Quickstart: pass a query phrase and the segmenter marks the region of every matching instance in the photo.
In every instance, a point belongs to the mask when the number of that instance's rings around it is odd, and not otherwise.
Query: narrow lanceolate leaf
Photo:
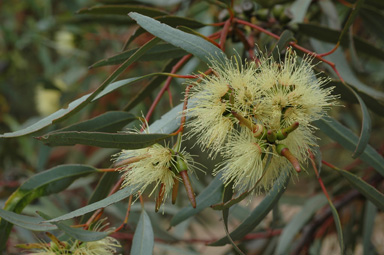
[[[97,232],[93,231],[85,230],[81,228],[73,228],[63,223],[59,222],[54,222],[53,224],[55,225],[69,236],[77,240],[85,242],[96,241],[105,238],[108,234],[108,232]],[[38,214],[46,220],[52,219],[51,218],[51,217],[42,212],[38,211],[37,212]]]
[[[168,134],[146,134],[124,133],[110,134],[112,133],[90,132],[83,132],[70,131],[66,132],[57,132],[48,134],[37,138],[45,144],[49,146],[70,146],[78,144],[107,148],[132,149],[138,149],[142,148],[147,147],[164,139],[171,136]]]
[[[87,242],[96,241],[104,238],[108,236],[108,232],[100,232],[85,230],[81,228],[73,228],[63,223],[59,222],[56,222],[52,224],[54,224],[61,230],[67,234],[69,236],[77,240],[84,241],[82,242]]]
[[[126,15],[131,12],[136,12],[140,13],[144,15],[153,17],[158,16],[167,15],[167,12],[162,11],[158,9],[143,6],[135,5],[109,5],[105,6],[97,6],[89,8],[85,8],[78,11],[77,13],[80,14],[87,14],[108,15]]]
[[[148,83],[148,84],[140,89],[135,95],[130,98],[129,102],[125,105],[123,109],[124,111],[128,111],[144,100],[144,98],[145,98],[151,95],[151,93],[167,79],[167,77],[163,76],[158,76],[154,78]],[[171,71],[173,67],[179,60],[180,59],[173,59],[166,64],[163,69],[162,72],[171,72]]]
[[[18,213],[22,212],[25,206],[26,206],[35,199],[44,196],[56,193],[66,189],[73,181],[81,177],[98,171],[96,169],[90,166],[82,165],[61,165],[35,175],[30,178],[15,191],[8,199],[4,207],[5,210],[12,211]],[[12,227],[11,223],[1,220],[0,223],[0,251],[4,246]]]
[[[215,46],[202,38],[194,35],[183,32],[177,29],[171,27],[156,20],[146,16],[133,12],[128,15],[133,19],[136,20],[139,25],[152,34],[173,45],[181,48],[197,57],[203,61],[207,63],[211,62],[212,58],[222,61],[225,59],[225,56],[220,49]]]
[[[110,205],[118,202],[130,196],[131,195],[136,193],[138,189],[135,187],[126,187],[106,198],[86,206],[71,212],[50,220],[46,221],[47,222],[56,222],[65,220],[84,215],[85,214],[96,210],[102,208],[104,208]]]
[[[371,120],[370,115],[366,106],[364,102],[361,98],[357,93],[356,91],[351,88],[346,84],[345,84],[355,96],[358,100],[360,107],[362,111],[362,124],[360,136],[358,142],[354,151],[352,155],[352,158],[356,158],[360,156],[364,151],[368,144],[371,132]]]
[[[349,183],[368,199],[379,208],[379,209],[384,210],[384,195],[372,186],[360,178],[353,174],[347,171],[340,169],[336,169]]]
[[[225,231],[227,240],[229,241],[236,253],[240,255],[245,255],[235,243],[231,237],[230,233],[229,235],[228,222],[229,212],[229,208],[225,208],[222,210],[222,214]],[[232,197],[233,195],[233,183],[230,183],[232,184],[226,186],[224,191],[223,194],[223,204],[227,203]]]
[[[87,204],[91,204],[107,197],[110,190],[116,183],[117,182],[119,177],[119,173],[117,171],[115,172],[105,172],[101,178],[100,179],[96,187],[95,187],[91,196],[89,199]],[[91,217],[91,213],[90,213],[83,215],[83,216],[80,221],[80,224],[83,224],[87,222],[87,220]]]
[[[328,200],[329,205],[332,213],[336,228],[338,236],[339,246],[340,246],[341,254],[344,254],[345,247],[344,243],[343,232],[341,223],[340,218],[336,209],[331,200]]]
[[[231,238],[234,240],[239,240],[254,229],[264,218],[271,210],[276,204],[279,200],[282,194],[283,194],[290,179],[288,171],[283,171],[281,175],[275,183],[273,187],[267,195],[263,200],[252,212],[235,230],[230,233]],[[209,245],[214,246],[222,246],[226,244],[230,243],[227,237],[224,237]]]
[[[146,52],[139,60],[146,61],[151,61],[160,60],[162,61],[167,59],[176,58],[183,56],[187,54],[184,50],[169,44],[159,44],[154,47]],[[106,59],[101,60],[89,67],[91,68],[99,67],[103,66],[121,64],[133,54],[138,50],[134,49],[132,50],[128,50]]]
[[[375,249],[372,243],[371,239],[374,227],[375,227],[375,220],[377,213],[377,208],[372,202],[368,201],[366,203],[364,215],[363,227],[363,231],[362,235],[363,237],[363,254],[366,255],[372,255],[376,254]]]
[[[364,0],[357,0],[348,18],[347,22],[346,22],[338,40],[339,43],[347,33],[349,29],[350,25],[351,26],[355,19],[363,4]]]
[[[117,69],[92,93],[85,95],[69,104],[68,107],[61,109],[24,129],[13,132],[0,135],[0,138],[4,138],[15,137],[21,136],[33,133],[46,127],[54,123],[58,122],[67,118],[79,111],[92,101],[96,100],[102,96],[100,95],[105,95],[109,93],[115,89],[127,84],[135,82],[153,75],[155,74],[146,75],[141,77],[128,79],[124,81],[113,83],[124,70],[133,63],[139,58],[148,50],[158,43],[161,40],[155,38],[150,41],[144,45],[134,54],[128,59]]]
[[[348,150],[354,151],[358,143],[359,138],[349,129],[334,119],[326,117],[326,118],[321,119],[314,122],[315,126],[316,126],[325,134]],[[365,149],[359,157],[362,160],[373,167],[384,177],[384,160],[382,156],[374,149],[368,144]]]
[[[335,30],[322,26],[316,24],[298,23],[299,31],[304,34],[325,42],[333,43],[337,43],[338,39],[340,36],[340,31]],[[353,38],[353,42],[355,46],[358,51],[380,59],[384,60],[384,50],[373,45],[362,39],[358,37],[354,36]],[[347,48],[349,44],[348,37],[344,37],[341,41],[341,45]]]
[[[312,217],[317,211],[327,204],[327,199],[322,193],[316,196],[309,199],[304,205],[301,211],[295,215],[295,217],[291,220],[288,223],[284,228],[279,240],[276,250],[276,254],[280,255],[287,254],[291,245],[294,239],[299,232]]]
[[[131,254],[144,255],[151,255],[153,254],[154,242],[154,235],[150,219],[144,209],[142,211],[137,227],[135,231],[134,236],[132,241]]]
[[[35,217],[23,215],[9,211],[2,209],[0,209],[0,216],[2,220],[8,221],[8,222],[21,227],[27,229],[34,231],[49,231],[57,229],[57,226],[47,223],[42,223],[43,218],[39,217]]]
[[[185,26],[185,27],[194,28],[200,28],[206,26],[206,25],[200,22],[193,19],[182,17],[166,15],[165,16],[155,17],[155,19],[162,23],[164,23],[172,27]],[[136,30],[125,43],[123,49],[127,49],[128,45],[133,41],[139,36],[145,32],[144,28],[138,27]]]
[[[196,208],[194,208],[190,205],[189,205],[181,210],[172,218],[171,222],[171,226],[175,226],[187,219],[202,211],[204,209],[214,204],[220,202],[223,188],[223,183],[220,179],[221,175],[217,175],[211,182],[196,198]]]
[[[275,59],[275,61],[279,61],[280,57],[280,53],[288,46],[291,41],[295,41],[294,35],[292,31],[288,30],[284,30],[279,39],[276,43],[273,49],[271,54],[272,54],[273,59]]]
[[[78,123],[72,125],[53,132],[74,131],[88,131],[109,132],[115,132],[121,130],[124,126],[133,121],[139,119],[131,113],[120,111],[110,111],[88,120]]]

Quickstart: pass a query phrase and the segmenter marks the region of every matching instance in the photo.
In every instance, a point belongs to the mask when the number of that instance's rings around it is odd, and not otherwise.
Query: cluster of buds
[[[60,241],[57,237],[50,233],[45,234],[51,239],[51,243],[40,243],[26,244],[16,245],[21,248],[32,250],[29,254],[40,255],[64,255],[68,254],[79,255],[111,255],[116,254],[117,248],[121,246],[117,240],[111,237],[107,237],[103,239],[97,241],[87,242],[83,242],[76,240],[64,241]]]
[[[158,144],[155,144],[146,148],[134,150],[123,150],[115,156],[115,163],[116,169],[122,173],[124,179],[122,187],[129,186],[138,187],[140,193],[143,193],[150,184],[155,184],[150,194],[151,196],[158,188],[158,193],[155,210],[157,212],[171,192],[172,194],[172,203],[176,202],[178,192],[179,182],[183,182],[186,191],[191,204],[195,209],[196,205],[195,195],[188,174],[192,174],[196,168],[194,161],[191,155],[183,150],[172,148]]]
[[[293,173],[300,172],[302,163],[306,160],[309,147],[315,144],[316,138],[313,134],[313,128],[310,123],[324,116],[326,111],[333,103],[335,96],[331,96],[332,88],[323,88],[327,81],[314,75],[310,57],[306,57],[299,61],[293,49],[288,49],[283,60],[277,62],[270,58],[262,56],[254,62],[244,65],[235,57],[223,63],[214,62],[211,68],[215,75],[205,76],[200,82],[194,82],[189,98],[193,99],[194,105],[184,112],[191,118],[186,124],[190,129],[187,135],[197,137],[197,141],[201,146],[202,150],[210,150],[209,157],[215,157],[218,153],[223,157],[223,161],[215,168],[215,173],[222,172],[223,179],[226,184],[233,183],[233,187],[240,191],[249,190],[257,185],[258,189],[268,190],[280,174],[286,169]]]

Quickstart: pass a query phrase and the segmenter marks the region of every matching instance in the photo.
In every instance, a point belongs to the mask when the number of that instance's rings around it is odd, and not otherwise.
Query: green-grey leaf
[[[58,228],[64,232],[69,236],[75,239],[75,240],[79,240],[85,242],[96,241],[105,238],[108,234],[108,232],[97,232],[93,231],[85,230],[81,228],[73,228],[63,223],[59,222],[55,222],[52,224],[55,224]],[[38,214],[46,220],[50,220],[52,218],[41,211],[37,211]]]
[[[365,207],[364,217],[363,228],[363,234],[362,232],[363,240],[363,254],[366,255],[373,255],[377,254],[371,240],[372,235],[375,224],[375,220],[377,213],[377,209],[375,205],[371,202],[367,200]]]
[[[233,240],[239,240],[248,233],[252,231],[264,218],[268,214],[278,201],[285,190],[290,178],[288,170],[284,170],[276,182],[273,187],[268,194],[263,200],[241,224],[233,231],[230,234]],[[215,246],[222,246],[229,243],[228,237],[224,237],[208,245]]]
[[[351,26],[355,19],[363,4],[364,0],[357,0],[354,4],[354,6],[347,20],[347,21],[344,26],[343,30],[342,30],[340,35],[338,41],[341,41],[343,38],[348,32],[350,26]]]
[[[340,36],[340,31],[335,30],[315,24],[299,23],[299,31],[304,34],[325,42],[333,43],[337,43],[338,39]],[[380,59],[384,60],[384,50],[381,49],[358,37],[354,35],[353,39],[355,47],[358,51]],[[348,38],[344,37],[341,41],[341,45],[348,48]]]
[[[334,63],[337,69],[344,80],[350,85],[360,94],[366,94],[384,104],[384,92],[380,91],[369,86],[360,81],[356,76],[350,67],[346,58],[342,50],[338,49],[331,55],[324,57],[328,60]],[[311,43],[317,52],[326,52],[330,51],[333,47],[333,45],[315,40],[316,39],[310,39]],[[324,65],[333,76],[337,77],[333,70],[333,68],[328,65]]]
[[[197,57],[206,63],[210,63],[213,57],[214,58],[222,62],[225,60],[225,56],[220,49],[200,37],[180,31],[180,30],[173,28],[156,20],[138,13],[132,12],[128,15],[133,19],[136,20],[139,25],[152,34],[173,45],[181,48]]]
[[[170,225],[175,226],[187,219],[195,215],[200,212],[204,209],[220,201],[223,188],[223,183],[220,179],[222,175],[217,175],[211,182],[196,198],[196,208],[194,208],[190,205],[189,205],[178,212],[171,220]]]
[[[18,188],[8,199],[4,207],[5,210],[21,213],[25,206],[27,205],[35,199],[39,197],[46,196],[65,190],[73,181],[81,177],[97,171],[94,167],[83,165],[61,165],[42,172],[33,176]],[[2,250],[12,227],[12,224],[2,220],[0,223],[0,250]]]
[[[110,111],[88,120],[78,123],[72,125],[55,131],[53,132],[76,131],[88,131],[109,132],[115,132],[120,130],[126,125],[132,121],[137,119],[137,117],[130,113],[121,111]]]
[[[154,78],[148,83],[148,84],[140,89],[136,94],[130,98],[129,102],[125,105],[123,109],[124,111],[128,111],[130,110],[138,104],[143,101],[143,99],[151,95],[152,91],[154,91],[160,84],[168,78],[164,76],[158,76]],[[162,71],[163,72],[170,72],[175,64],[180,60],[178,59],[173,59],[167,63]]]
[[[87,204],[91,204],[107,197],[111,188],[114,184],[115,185],[118,180],[119,176],[119,172],[115,171],[116,172],[105,172],[102,177],[99,181],[96,187],[95,187],[91,196],[89,199]],[[83,216],[80,221],[80,224],[84,224],[91,217],[91,213],[88,213]]]
[[[109,5],[105,6],[97,6],[89,8],[85,8],[78,11],[77,13],[80,14],[87,14],[108,15],[126,15],[131,12],[136,12],[140,13],[144,15],[153,17],[158,16],[167,15],[167,12],[162,11],[159,9],[142,6],[136,5]]]
[[[368,199],[379,208],[379,209],[384,210],[384,195],[372,186],[367,183],[360,178],[353,174],[347,171],[341,169],[337,169],[338,172],[355,188]]]
[[[295,40],[293,32],[289,30],[284,30],[279,39],[276,43],[272,51],[272,56],[275,61],[279,61],[280,57],[280,53],[288,46],[290,42]]]
[[[56,222],[52,224],[54,224],[60,229],[66,233],[69,236],[77,240],[84,241],[82,242],[87,242],[96,241],[104,238],[108,236],[108,232],[100,232],[85,230],[81,228],[73,228],[63,223],[59,222]]]
[[[314,124],[316,126],[325,134],[348,150],[354,151],[358,142],[358,137],[349,129],[341,124],[333,118],[325,117],[325,118],[315,121]],[[384,177],[384,160],[382,156],[374,149],[369,145],[368,145],[359,157],[362,160],[373,167]]]
[[[305,203],[300,212],[296,214],[292,220],[285,226],[281,234],[276,250],[276,254],[280,255],[281,254],[287,254],[292,243],[295,237],[304,226],[318,210],[327,204],[327,198],[322,194],[320,194],[311,198]]]
[[[80,144],[99,147],[106,148],[133,149],[138,149],[142,148],[147,147],[164,139],[171,136],[168,134],[146,134],[124,133],[117,133],[85,132],[67,131],[69,132],[56,132],[47,134],[37,138],[45,144],[51,146],[71,146],[76,144]]]
[[[146,61],[164,60],[172,58],[177,58],[186,55],[186,53],[184,50],[169,44],[160,44],[147,51],[142,57],[137,60]],[[138,50],[134,49],[132,50],[128,50],[106,59],[101,60],[92,65],[90,68],[94,68],[109,65],[113,65],[120,64],[128,58]]]
[[[167,16],[156,17],[155,19],[162,23],[164,23],[172,27],[185,26],[185,27],[194,28],[200,28],[206,26],[206,25],[198,21],[188,18],[175,16],[165,15]],[[145,32],[144,28],[139,27],[130,37],[126,42],[124,45],[123,49],[125,50],[132,41]]]
[[[71,212],[58,217],[47,221],[48,222],[56,222],[65,220],[80,216],[85,214],[96,210],[102,208],[104,208],[110,205],[118,202],[130,196],[131,195],[136,193],[138,189],[135,187],[125,187],[108,197],[99,201],[78,209]]]
[[[372,125],[370,115],[368,110],[364,102],[358,94],[351,87],[350,89],[358,100],[362,111],[362,125],[360,134],[358,142],[356,147],[352,155],[352,158],[356,158],[360,156],[363,152],[367,146],[368,144],[371,133],[371,129]]]
[[[92,101],[96,100],[102,96],[109,93],[115,89],[127,84],[138,81],[145,78],[155,75],[156,74],[151,74],[143,76],[137,78],[133,78],[113,83],[122,72],[144,54],[148,50],[158,43],[160,39],[154,38],[141,47],[139,50],[128,59],[113,73],[92,93],[85,95],[69,104],[68,107],[61,109],[26,128],[14,132],[6,133],[0,136],[0,138],[5,138],[21,136],[29,134],[35,132],[44,128],[52,124],[60,121],[65,119],[79,111]]]
[[[341,224],[340,218],[336,209],[331,200],[328,200],[329,205],[332,213],[336,228],[338,236],[339,244],[341,252],[341,254],[344,254],[345,247],[344,243],[343,232]]]
[[[235,243],[231,237],[231,236],[229,233],[228,225],[229,209],[231,208],[225,207],[227,208],[223,208],[222,213],[223,220],[226,236],[227,240],[229,241],[236,253],[240,255],[244,255],[244,253],[240,249]],[[234,192],[233,191],[233,183],[232,181],[229,185],[225,186],[223,194],[223,198],[222,200],[223,204],[227,203],[232,197]]]
[[[142,212],[136,229],[134,235],[132,243],[131,252],[131,254],[144,255],[151,255],[153,254],[154,242],[154,235],[150,219],[144,209]]]
[[[58,228],[54,225],[47,223],[43,223],[40,221],[44,220],[40,217],[35,217],[18,214],[11,211],[3,210],[5,209],[0,209],[0,217],[4,220],[8,221],[8,222],[21,227],[27,229],[34,231],[49,231],[57,229]]]

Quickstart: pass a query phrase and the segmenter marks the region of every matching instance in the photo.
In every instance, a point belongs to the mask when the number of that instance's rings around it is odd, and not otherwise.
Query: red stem
[[[345,83],[344,79],[341,76],[336,68],[335,64],[325,59],[320,55],[310,51],[294,42],[290,42],[289,44],[293,47],[309,55],[311,55],[318,59],[327,64],[331,67],[338,77],[342,83]],[[234,18],[235,22],[251,27],[272,37],[278,40],[281,38],[277,35],[261,27],[246,21],[240,19]]]
[[[221,33],[220,38],[219,44],[222,51],[223,50],[224,52],[226,38],[228,34],[231,23],[231,19],[228,19],[225,23],[225,24]]]
[[[317,169],[317,166],[316,166],[313,153],[310,151],[309,150],[310,160],[316,175],[319,183],[325,196],[326,196],[327,200],[331,202],[330,196],[329,195],[327,191],[321,178]]]
[[[173,77],[169,76],[171,77],[168,77],[163,87],[160,91],[156,97],[149,110],[146,116],[146,119],[148,122],[161,98],[170,85],[171,82]],[[175,73],[188,59],[192,57],[192,56],[193,55],[189,54],[185,56],[172,68],[171,73]]]

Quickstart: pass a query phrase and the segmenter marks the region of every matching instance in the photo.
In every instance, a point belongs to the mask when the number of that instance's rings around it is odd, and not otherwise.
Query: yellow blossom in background
[[[68,31],[64,30],[60,30],[56,32],[55,37],[56,48],[59,54],[64,55],[72,54],[75,49],[75,38],[74,34]]]
[[[43,116],[47,116],[55,112],[60,109],[60,103],[61,91],[56,89],[47,89],[43,87],[43,86],[39,84],[36,88],[35,95],[36,107],[39,114]]]

